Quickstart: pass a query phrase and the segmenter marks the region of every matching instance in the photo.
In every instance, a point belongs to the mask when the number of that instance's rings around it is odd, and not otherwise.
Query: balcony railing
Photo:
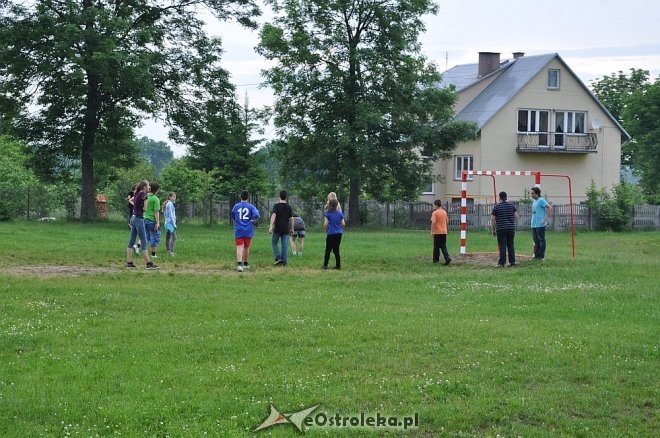
[[[517,152],[541,152],[564,153],[595,153],[598,141],[595,133],[587,133],[583,134],[571,133],[543,132],[532,132],[520,133],[517,134]]]

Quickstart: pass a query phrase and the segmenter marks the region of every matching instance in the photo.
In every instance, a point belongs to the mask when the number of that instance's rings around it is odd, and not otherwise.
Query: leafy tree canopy
[[[434,159],[448,156],[458,143],[475,135],[476,127],[471,124],[453,121],[453,106],[457,98],[452,89],[438,89],[439,73],[420,53],[419,35],[424,29],[422,15],[437,13],[437,5],[431,0],[283,0],[270,2],[278,14],[273,23],[265,24],[257,51],[276,64],[264,73],[278,98],[274,108],[276,126],[283,143],[284,178],[300,186],[321,185],[326,189],[349,194],[349,221],[358,225],[360,194],[366,193],[379,199],[417,199]]]
[[[158,173],[174,159],[173,152],[167,143],[163,141],[157,141],[144,136],[136,140],[140,156],[142,157],[156,169],[156,173]]]
[[[95,172],[93,163],[127,156],[132,144],[133,129],[138,125],[141,113],[162,116],[171,123],[184,127],[193,120],[198,107],[212,97],[222,93],[227,87],[228,75],[219,65],[221,50],[220,40],[208,36],[204,29],[205,23],[199,15],[200,10],[209,11],[220,19],[234,18],[246,25],[255,26],[251,19],[260,12],[252,0],[144,0],[126,1],[104,0],[40,0],[36,1],[4,0],[0,2],[0,96],[11,104],[13,129],[17,130],[41,156],[58,158],[44,161],[57,163],[64,158],[80,159],[82,186],[82,219],[94,218]]]
[[[212,190],[215,195],[224,196],[244,190],[248,190],[252,193],[264,193],[266,189],[266,175],[255,150],[260,141],[252,139],[253,134],[261,132],[259,122],[261,118],[258,113],[250,108],[247,99],[243,105],[239,105],[234,94],[210,100],[203,106],[196,123],[190,124],[176,136],[178,141],[187,145],[190,155],[187,160],[193,168],[208,172],[212,180]]]
[[[648,199],[655,204],[660,203],[660,78],[657,78],[654,83],[633,93],[628,100],[623,115],[625,126],[632,137],[631,146],[635,150],[633,166],[636,173],[641,176],[641,185]]]
[[[594,93],[599,100],[608,110],[615,119],[627,130],[627,125],[624,114],[628,101],[632,95],[648,86],[649,74],[648,70],[636,69],[632,68],[628,75],[621,71],[601,78],[597,78],[591,82],[591,86]],[[621,158],[621,165],[633,165],[635,150],[634,145],[629,142],[622,145]]]

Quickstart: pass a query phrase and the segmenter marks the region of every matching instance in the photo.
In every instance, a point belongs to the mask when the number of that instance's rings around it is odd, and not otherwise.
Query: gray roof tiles
[[[500,74],[456,116],[456,120],[475,121],[480,129],[515,96],[540,72],[554,59],[558,58],[581,84],[586,92],[591,95],[598,104],[620,129],[625,140],[629,139],[629,135],[611,115],[607,110],[566,64],[556,52],[542,55],[525,56],[512,60],[506,60],[500,63],[499,69],[482,78],[478,78],[478,64],[468,64],[455,66],[442,74],[442,80],[438,85],[443,88],[454,85],[459,92],[494,74]]]
[[[514,60],[507,64],[501,74],[460,112],[456,117],[459,120],[476,121],[480,129],[484,125],[519,92],[558,54],[552,54],[524,57]]]

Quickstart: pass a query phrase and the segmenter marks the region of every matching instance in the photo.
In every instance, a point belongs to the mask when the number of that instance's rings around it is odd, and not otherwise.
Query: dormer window
[[[548,77],[547,88],[550,89],[559,89],[560,85],[560,70],[558,69],[549,69],[548,72]]]

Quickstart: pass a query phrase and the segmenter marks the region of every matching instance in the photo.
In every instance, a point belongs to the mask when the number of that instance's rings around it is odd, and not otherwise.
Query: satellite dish
[[[597,130],[601,127],[601,123],[599,119],[599,118],[596,117],[592,119],[592,123],[591,124],[593,129]]]

